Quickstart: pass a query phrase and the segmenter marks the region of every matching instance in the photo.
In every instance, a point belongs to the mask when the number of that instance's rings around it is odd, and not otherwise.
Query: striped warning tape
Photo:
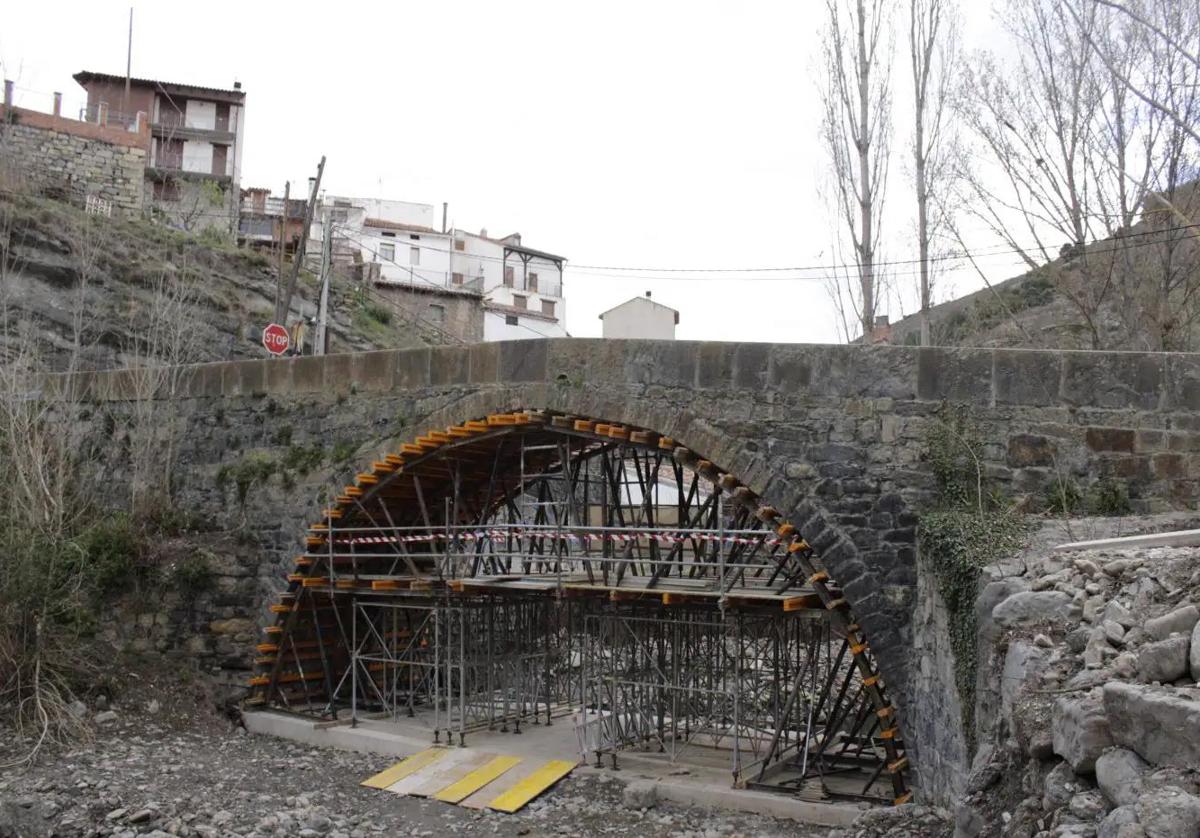
[[[696,541],[773,547],[792,543],[792,538],[781,538],[767,534],[756,537],[710,533],[699,533],[655,531],[639,531],[628,533],[560,533],[541,530],[503,530],[495,529],[449,534],[441,533],[377,536],[360,536],[333,539],[335,544],[363,545],[369,544],[414,543],[440,542],[457,540],[470,542],[504,540],[511,538],[539,537],[580,544],[609,541],[622,544],[650,540],[668,544],[675,544]]]

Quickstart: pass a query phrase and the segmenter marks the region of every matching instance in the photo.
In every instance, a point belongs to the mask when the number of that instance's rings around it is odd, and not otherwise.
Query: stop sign
[[[265,348],[273,355],[280,355],[287,351],[290,343],[290,337],[288,332],[283,326],[276,323],[271,323],[263,330],[262,337],[262,342]]]

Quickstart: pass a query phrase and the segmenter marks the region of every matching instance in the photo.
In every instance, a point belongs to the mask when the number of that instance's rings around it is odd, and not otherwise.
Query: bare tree
[[[917,208],[917,225],[921,345],[930,345],[928,313],[931,304],[933,281],[930,249],[944,221],[946,197],[943,193],[951,170],[947,153],[950,89],[957,53],[958,35],[952,0],[910,0],[909,46],[914,96],[914,121],[913,144],[914,180]]]
[[[1200,52],[1187,45],[1196,43],[1196,21],[1200,14],[1200,9],[1195,2],[1180,2],[1176,0],[1131,0],[1122,4],[1111,0],[1090,0],[1091,6],[1108,13],[1107,19],[1123,18],[1133,25],[1139,44],[1155,44],[1161,60],[1163,52],[1170,53],[1181,62],[1195,70],[1200,69]],[[1195,142],[1200,142],[1200,132],[1194,120],[1187,111],[1177,109],[1175,101],[1161,95],[1161,88],[1147,84],[1114,56],[1109,43],[1094,43],[1097,53],[1109,70],[1125,88],[1144,103],[1174,122],[1177,128]]]
[[[1173,188],[1188,167],[1179,165],[1186,150],[1172,135],[1186,138],[1189,132],[1172,128],[1164,115],[1130,94],[1126,79],[1137,78],[1157,97],[1172,100],[1174,111],[1188,113],[1192,106],[1178,102],[1178,96],[1195,97],[1195,85],[1182,87],[1180,69],[1139,42],[1133,24],[1100,13],[1094,0],[1006,0],[1002,16],[1016,46],[1016,60],[1006,67],[988,53],[980,54],[963,73],[964,81],[955,105],[960,120],[974,138],[975,152],[957,168],[966,210],[1019,256],[1030,269],[1060,259],[1050,274],[1060,295],[1077,311],[1090,348],[1129,344],[1134,326],[1114,334],[1114,308],[1125,314],[1128,293],[1143,280],[1131,267],[1146,264],[1134,251],[1155,242],[1126,236],[1151,194]],[[1103,248],[1088,246],[1099,239],[1110,240]]]
[[[824,45],[824,76],[821,83],[823,107],[822,135],[833,166],[833,200],[843,231],[853,253],[856,283],[840,288],[840,293],[853,301],[863,338],[869,336],[874,323],[880,280],[877,263],[891,139],[891,97],[890,74],[894,43],[890,6],[886,0],[826,0],[827,18]]]
[[[188,365],[202,354],[198,331],[190,327],[199,295],[199,285],[185,263],[179,269],[161,271],[151,282],[133,317],[131,337],[123,348],[127,379],[131,387],[132,411],[130,427],[132,476],[131,506],[135,515],[148,515],[170,496],[176,452],[180,433],[177,399]]]

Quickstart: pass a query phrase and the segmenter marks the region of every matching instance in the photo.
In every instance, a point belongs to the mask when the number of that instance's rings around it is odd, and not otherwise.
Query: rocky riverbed
[[[619,835],[730,838],[737,836],[824,836],[829,830],[766,817],[659,804],[645,809],[626,799],[622,779],[590,772],[568,778],[517,815],[483,812],[362,788],[358,781],[392,764],[387,758],[305,746],[266,737],[249,736],[240,728],[215,720],[179,726],[139,708],[104,710],[96,738],[85,747],[46,753],[34,765],[0,771],[0,838],[179,836],[222,838],[229,836],[300,836],[304,838],[373,838],[377,836],[574,836]]]

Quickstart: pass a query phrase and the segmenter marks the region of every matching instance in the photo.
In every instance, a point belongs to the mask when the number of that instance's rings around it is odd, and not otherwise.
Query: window
[[[529,273],[527,280],[527,290],[535,292],[538,290],[538,277],[537,273]]]
[[[410,234],[409,236],[410,240],[415,240],[419,241],[420,239],[420,235],[416,234]]]
[[[519,325],[519,320],[518,316],[514,315],[505,315],[505,321],[506,325],[515,326]]]
[[[410,247],[410,265],[420,265],[420,248],[415,246]]]
[[[454,272],[452,275],[452,285],[462,285],[464,281],[464,275],[460,272]]]
[[[552,317],[555,317],[555,302],[550,300],[541,300],[542,314]]]
[[[459,239],[455,239],[454,246],[455,250],[460,251],[465,251],[465,240]]]
[[[180,200],[179,186],[178,181],[170,178],[160,181],[155,181],[153,187],[153,196],[155,201],[170,202],[174,202]]]
[[[523,295],[519,295],[513,294],[513,304],[516,308],[523,309],[528,309],[528,298]]]
[[[379,247],[379,256],[382,260],[391,262],[394,261],[395,253],[395,245],[391,243],[382,243]]]
[[[514,283],[514,270],[512,266],[505,266],[504,271],[503,283],[505,287],[513,287]]]
[[[445,321],[445,307],[439,304],[431,304],[428,306],[429,320],[436,325],[441,326]]]
[[[380,233],[382,237],[391,238],[395,238],[395,232],[390,232],[385,231]]]
[[[344,209],[335,209],[332,210],[332,221],[336,223],[345,223],[348,219],[348,210]]]

